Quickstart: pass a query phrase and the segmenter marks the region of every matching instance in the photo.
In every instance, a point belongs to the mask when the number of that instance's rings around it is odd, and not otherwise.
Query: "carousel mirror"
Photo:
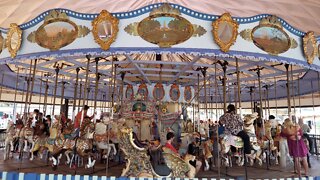
[[[126,99],[132,100],[133,98],[134,93],[133,88],[133,86],[132,85],[128,85],[126,90],[126,94],[125,95]]]
[[[212,23],[213,29],[213,34],[215,42],[218,44],[221,49],[221,51],[225,52],[229,51],[230,47],[233,45],[236,40],[238,33],[238,23],[232,19],[230,13],[224,13],[220,18]]]
[[[171,84],[170,92],[170,96],[171,100],[176,101],[178,101],[180,97],[180,90],[178,85],[174,84],[172,86]]]
[[[1,53],[4,46],[4,39],[1,33],[0,34],[0,53]]]
[[[307,32],[305,36],[303,38],[303,46],[304,54],[306,58],[308,63],[311,64],[312,64],[314,59],[316,55],[316,42],[314,34],[314,32]]]
[[[146,84],[141,84],[138,89],[138,93],[137,93],[141,98],[140,99],[146,100],[148,97],[148,89]]]
[[[191,103],[192,98],[192,94],[191,87],[190,86],[186,86],[184,91],[184,95],[185,101],[189,103],[190,101]]]
[[[17,24],[11,24],[10,27],[10,29],[7,36],[7,43],[8,49],[10,53],[12,58],[14,58],[16,56],[17,52],[20,48],[22,39],[21,40],[22,35],[22,31],[18,26]]]
[[[92,31],[95,41],[100,45],[101,49],[106,50],[107,50],[111,47],[110,46],[114,41],[118,32],[118,26],[119,20],[111,15],[108,11],[104,10],[103,9],[97,18],[93,20],[92,24],[93,28]]]
[[[161,83],[157,83],[154,87],[153,91],[153,95],[154,99],[158,100],[158,101],[163,99],[163,98],[165,94],[164,88],[162,84]]]

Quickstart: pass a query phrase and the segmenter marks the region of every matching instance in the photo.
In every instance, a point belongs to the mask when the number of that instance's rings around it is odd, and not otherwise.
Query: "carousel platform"
[[[27,159],[19,160],[14,158],[6,161],[0,160],[0,179],[5,180],[12,180],[16,179],[23,180],[69,180],[92,180],[133,179],[124,177],[120,177],[121,172],[124,167],[124,163],[110,162],[108,172],[106,172],[106,165],[98,162],[93,169],[86,169],[83,167],[73,168],[69,168],[69,166],[63,164],[59,165],[57,170],[52,170],[50,164],[45,161],[38,159],[31,161]],[[294,174],[293,169],[293,164],[289,164],[286,168],[282,168],[278,165],[271,165],[268,170],[265,164],[262,166],[248,166],[247,170],[248,174],[248,179],[294,179],[298,178],[297,174]],[[245,179],[245,172],[244,167],[233,166],[235,167],[228,168],[222,167],[220,178],[223,179]],[[320,164],[316,157],[312,155],[311,160],[312,166],[308,177],[303,179],[320,179]],[[197,175],[197,179],[218,179],[218,168],[213,168],[208,171],[201,170]],[[151,178],[133,178],[134,179],[153,179]]]

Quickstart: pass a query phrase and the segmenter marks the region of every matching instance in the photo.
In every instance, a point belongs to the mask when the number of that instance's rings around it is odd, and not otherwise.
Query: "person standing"
[[[308,176],[308,166],[306,156],[307,158],[308,151],[306,146],[302,138],[303,134],[302,130],[299,125],[294,125],[291,120],[287,118],[284,123],[284,128],[282,132],[281,131],[281,136],[285,137],[287,138],[287,142],[289,149],[289,154],[294,158],[295,162],[295,166],[298,173],[299,177],[301,177],[301,171],[300,162],[302,162],[304,170],[305,170],[305,175]]]

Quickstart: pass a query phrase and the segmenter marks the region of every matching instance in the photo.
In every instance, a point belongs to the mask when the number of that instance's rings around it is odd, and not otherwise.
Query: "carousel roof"
[[[51,89],[55,83],[56,75],[55,69],[59,68],[58,85],[64,84],[67,92],[64,96],[72,98],[77,75],[77,68],[80,68],[79,78],[83,86],[88,71],[89,89],[94,89],[97,73],[100,73],[99,86],[102,95],[104,90],[111,94],[113,75],[116,74],[117,85],[121,87],[123,75],[126,74],[123,83],[137,86],[142,83],[151,85],[152,83],[177,84],[184,86],[197,86],[199,80],[200,86],[204,85],[203,79],[205,75],[209,89],[206,94],[211,96],[210,102],[221,102],[223,71],[222,65],[228,63],[226,73],[228,95],[233,94],[237,88],[237,69],[236,60],[238,60],[242,98],[245,102],[250,100],[250,94],[257,92],[258,82],[258,69],[261,75],[261,86],[265,89],[278,87],[278,92],[270,93],[270,98],[283,98],[287,96],[286,88],[287,76],[286,63],[289,67],[289,71],[293,94],[306,94],[317,91],[316,85],[319,78],[316,71],[320,69],[319,61],[309,64],[305,61],[301,49],[297,46],[302,46],[301,41],[304,34],[288,26],[289,24],[296,28],[305,32],[314,30],[318,36],[320,32],[320,22],[317,22],[317,17],[320,17],[320,3],[315,1],[303,1],[294,0],[286,2],[279,0],[250,2],[246,0],[216,2],[208,1],[199,2],[194,0],[182,1],[175,0],[169,1],[138,1],[134,0],[118,1],[90,1],[84,0],[80,2],[70,1],[47,1],[40,3],[31,0],[14,3],[8,1],[0,2],[0,6],[4,9],[0,14],[0,27],[8,27],[10,23],[14,22],[21,25],[26,34],[29,33],[28,38],[24,35],[25,40],[22,49],[16,58],[10,58],[8,52],[3,53],[2,64],[0,68],[5,79],[2,83],[7,87],[26,91],[27,87],[25,84],[27,79],[31,80],[35,58],[37,63],[35,72],[34,93],[43,93],[44,82],[48,80]],[[133,11],[152,4],[166,2],[180,5],[202,13],[219,15],[225,12],[230,12],[232,16],[243,17],[255,16],[261,14],[272,14],[279,17],[284,28],[291,33],[289,51],[286,55],[268,54],[246,44],[246,38],[242,37],[230,52],[223,53],[219,50],[215,49],[208,30],[206,36],[198,37],[198,44],[192,42],[173,48],[156,48],[143,41],[139,41],[125,30],[129,27],[123,24],[133,21],[123,19],[122,30],[114,46],[108,51],[103,51],[93,43],[93,37],[83,38],[69,46],[58,50],[53,49],[49,51],[32,44],[32,30],[37,28],[45,15],[51,16],[43,12],[56,8],[60,8],[73,18],[80,16],[77,12],[90,14],[89,19],[83,18],[78,21],[86,25],[91,24],[91,20],[102,10],[106,9],[112,13]],[[207,28],[211,28],[211,22],[204,24]],[[211,43],[207,47],[202,38]],[[274,37],[273,41],[278,42],[278,37]],[[219,93],[215,95],[215,89],[219,89]],[[199,95],[204,97],[203,89]],[[245,22],[242,27],[248,27]],[[294,34],[297,40],[292,39]],[[141,14],[140,18],[146,16]],[[18,82],[15,77],[19,77]]]
[[[218,15],[226,12],[230,12],[232,16],[241,17],[245,17],[254,16],[260,14],[273,14],[283,19],[296,28],[305,32],[310,31],[314,31],[318,37],[320,34],[320,21],[318,20],[320,16],[320,1],[316,0],[289,0],[291,1],[283,0],[254,1],[250,0],[224,1],[220,0],[216,1],[206,0],[199,1],[195,0],[150,0],[146,1],[142,0],[97,0],[93,1],[89,0],[74,0],[64,1],[60,0],[52,1],[26,0],[22,0],[18,1],[1,1],[0,4],[1,9],[0,16],[0,27],[7,28],[9,27],[10,23],[22,24],[33,19],[43,12],[55,8],[63,8],[72,10],[77,12],[88,13],[98,13],[104,9],[114,13],[117,12],[128,12],[151,4],[158,3],[167,2],[184,6],[199,12]]]

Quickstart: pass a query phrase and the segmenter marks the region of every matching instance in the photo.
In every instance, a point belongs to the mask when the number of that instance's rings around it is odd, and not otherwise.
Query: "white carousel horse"
[[[257,139],[255,135],[255,131],[253,123],[255,119],[256,119],[258,114],[254,112],[254,114],[244,116],[244,131],[249,135],[251,144],[253,150],[249,156],[245,156],[250,159],[250,165],[253,165],[253,159],[257,159],[259,165],[262,165],[262,161],[260,158],[261,152],[262,152],[260,147],[257,143]],[[243,142],[241,138],[237,136],[231,135],[221,135],[220,143],[221,147],[221,156],[225,161],[225,165],[227,166],[231,165],[230,157],[226,154],[230,151],[231,146],[235,147],[237,150],[241,148],[243,148]],[[244,158],[243,160],[240,155],[238,158],[237,164],[242,167]]]
[[[14,125],[12,121],[9,121],[8,123],[6,135],[5,141],[4,152],[5,152],[4,155],[4,160],[7,160],[9,158],[10,154],[10,152],[14,150],[13,142],[15,138],[16,132],[15,126]]]
[[[34,130],[31,126],[31,120],[29,120],[26,125],[26,126],[20,129],[20,131],[17,131],[19,138],[19,152],[21,152],[22,145],[24,144],[24,146],[23,151],[26,152],[28,151],[28,143],[32,144],[31,150],[32,149],[33,149],[34,144],[33,133],[34,135]]]
[[[110,138],[115,139],[112,137],[116,135],[113,130],[108,127],[108,124],[110,124],[112,123],[110,122],[109,121],[107,125],[104,122],[98,122],[100,123],[96,123],[95,126],[94,143],[96,144],[97,148],[102,150],[106,150],[107,152],[104,156],[104,158],[110,157],[109,156],[112,148],[113,152],[113,155],[116,155],[117,151],[115,146],[113,143],[109,143]]]

